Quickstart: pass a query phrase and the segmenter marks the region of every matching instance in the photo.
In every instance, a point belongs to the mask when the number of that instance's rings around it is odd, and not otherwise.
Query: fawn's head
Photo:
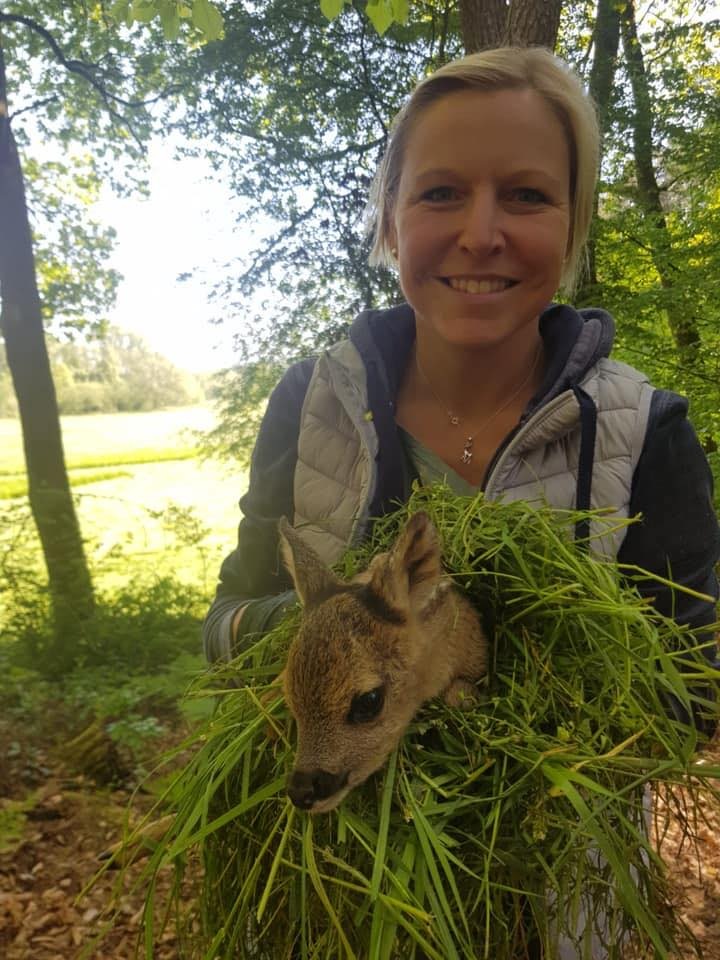
[[[426,513],[413,514],[391,549],[375,557],[366,571],[346,583],[333,574],[284,519],[280,523],[281,551],[304,609],[301,625],[290,649],[284,677],[285,696],[297,724],[298,742],[296,762],[287,788],[295,805],[315,813],[333,809],[351,789],[383,765],[423,701],[439,691],[428,689],[428,675],[432,673],[432,630],[427,628],[449,591],[450,581],[442,571],[439,538]]]

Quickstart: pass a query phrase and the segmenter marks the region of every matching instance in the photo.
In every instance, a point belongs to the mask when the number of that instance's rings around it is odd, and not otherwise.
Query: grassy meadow
[[[66,460],[94,578],[103,586],[117,586],[130,574],[146,571],[167,572],[205,588],[210,597],[219,563],[232,546],[239,517],[237,503],[248,479],[242,471],[198,458],[196,447],[196,433],[213,426],[213,412],[201,406],[141,413],[105,414],[62,417],[62,428]],[[22,502],[26,490],[20,421],[3,418],[0,422],[0,505]]]

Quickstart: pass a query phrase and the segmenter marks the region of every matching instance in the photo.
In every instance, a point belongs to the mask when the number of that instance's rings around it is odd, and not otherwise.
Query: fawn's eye
[[[348,714],[347,721],[352,724],[369,722],[375,719],[381,711],[384,703],[385,691],[384,686],[380,686],[365,693],[356,695],[352,700]]]

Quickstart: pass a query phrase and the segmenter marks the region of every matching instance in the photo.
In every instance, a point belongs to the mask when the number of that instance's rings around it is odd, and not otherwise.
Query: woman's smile
[[[472,295],[484,295],[500,293],[515,285],[516,281],[503,278],[481,278],[463,276],[459,277],[455,277],[439,278],[454,291]]]

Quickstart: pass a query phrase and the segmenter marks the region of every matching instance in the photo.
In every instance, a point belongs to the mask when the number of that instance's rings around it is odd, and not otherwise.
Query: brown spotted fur
[[[298,742],[295,771],[320,770],[348,775],[346,786],[312,806],[311,813],[333,809],[350,790],[383,765],[422,703],[439,694],[453,706],[473,697],[477,681],[486,674],[488,645],[475,610],[442,570],[438,534],[425,513],[413,514],[389,552],[375,556],[367,571],[347,583],[337,578],[302,540],[302,536],[283,519],[280,525],[281,551],[303,606],[302,624],[291,646],[282,680],[287,701],[297,724]],[[367,723],[352,724],[347,719],[353,697],[384,684],[386,701],[378,718]]]

